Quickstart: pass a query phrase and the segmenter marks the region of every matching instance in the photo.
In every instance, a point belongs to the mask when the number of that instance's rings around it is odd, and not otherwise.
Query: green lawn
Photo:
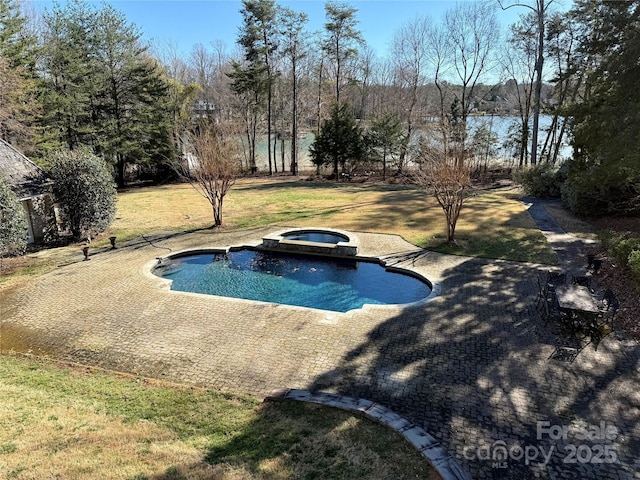
[[[444,253],[556,265],[558,260],[543,236],[518,199],[519,192],[515,190],[476,191],[465,203],[457,227],[455,244],[446,243],[445,217],[441,208],[432,196],[412,186],[378,184],[322,183],[281,178],[240,178],[225,199],[223,222],[225,231],[265,226],[323,226],[355,231],[395,234],[418,246]],[[128,189],[118,194],[116,219],[110,228],[92,243],[96,247],[108,246],[108,236],[116,235],[120,244],[151,232],[178,232],[210,228],[213,222],[210,205],[188,183]],[[48,271],[77,257],[79,245],[40,251],[36,256],[26,257],[14,275],[0,275],[0,285],[8,288]],[[0,272],[4,265],[0,258]]]
[[[448,253],[542,263],[556,264],[556,257],[517,197],[517,191],[479,191],[467,200],[458,223],[456,236],[458,245],[446,245],[446,234],[444,214],[434,198],[417,188],[379,184],[356,184],[318,183],[285,179],[240,179],[225,198],[223,221],[227,230],[273,225],[302,226],[322,226],[357,231],[397,234],[416,245]],[[126,240],[154,230],[173,231],[207,228],[213,223],[209,204],[187,184],[133,189],[119,194],[117,219],[107,233]]]
[[[382,480],[438,478],[426,461],[399,435],[380,425],[338,410],[293,402],[260,403],[256,400],[207,390],[174,386],[132,376],[110,374],[84,367],[2,356],[0,362],[0,477],[6,479],[163,479],[361,479]]]

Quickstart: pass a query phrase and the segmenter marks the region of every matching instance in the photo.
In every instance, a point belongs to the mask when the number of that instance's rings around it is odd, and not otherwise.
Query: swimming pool
[[[432,288],[424,281],[411,275],[388,270],[378,263],[359,260],[249,249],[240,249],[235,251],[216,253],[196,253],[172,258],[153,269],[156,275],[172,280],[171,290],[191,292],[307,307],[340,312],[361,308],[365,304],[383,305],[412,303],[428,297]]]

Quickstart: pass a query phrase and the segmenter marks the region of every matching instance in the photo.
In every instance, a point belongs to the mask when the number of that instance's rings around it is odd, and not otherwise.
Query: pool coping
[[[367,418],[383,425],[402,435],[430,464],[444,480],[471,480],[470,474],[464,470],[457,460],[438,441],[422,428],[402,416],[383,406],[370,400],[323,392],[312,392],[300,389],[291,389],[283,388],[272,392],[263,400],[268,401],[299,401],[337,408],[356,414],[362,415]]]

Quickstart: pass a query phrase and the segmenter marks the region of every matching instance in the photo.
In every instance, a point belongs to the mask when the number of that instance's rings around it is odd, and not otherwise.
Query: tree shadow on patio
[[[469,259],[443,272],[442,295],[427,305],[406,309],[400,314],[381,323],[369,333],[368,340],[350,351],[339,366],[316,379],[310,389],[332,391],[345,395],[373,400],[412,420],[442,442],[468,469],[474,478],[531,478],[536,471],[545,471],[541,448],[547,453],[552,447],[555,452],[545,473],[568,472],[582,478],[590,471],[597,475],[603,467],[615,468],[611,465],[584,462],[564,463],[568,445],[581,443],[570,436],[564,442],[551,439],[547,433],[539,431],[537,422],[547,422],[551,425],[599,425],[602,420],[616,427],[621,433],[612,445],[621,463],[614,464],[618,471],[629,470],[633,455],[640,448],[638,427],[640,400],[635,392],[640,390],[637,368],[640,362],[640,349],[636,344],[623,351],[615,341],[603,342],[597,353],[590,349],[583,350],[581,359],[571,364],[548,358],[555,348],[553,335],[546,329],[534,307],[535,289],[532,279],[541,272],[530,264]],[[518,447],[537,449],[538,458],[529,461],[517,456]],[[503,442],[509,453],[504,464],[493,457],[500,453],[497,442]],[[416,254],[415,262],[428,266],[429,256]],[[490,458],[479,460],[487,451]]]

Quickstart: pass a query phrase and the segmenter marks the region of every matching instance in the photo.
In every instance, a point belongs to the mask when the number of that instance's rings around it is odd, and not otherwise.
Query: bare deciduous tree
[[[535,81],[535,60],[537,56],[537,46],[535,36],[535,18],[531,15],[521,15],[519,21],[510,26],[510,34],[505,45],[506,53],[501,59],[501,64],[508,77],[509,95],[511,100],[517,104],[519,116],[519,145],[518,149],[519,165],[522,166],[528,163],[528,154],[530,130],[529,124],[532,112],[533,96]]]
[[[578,31],[572,21],[557,12],[550,16],[547,27],[547,50],[549,58],[555,63],[554,70],[554,94],[556,102],[551,109],[552,119],[540,156],[553,163],[558,160],[565,133],[568,128],[569,117],[565,114],[564,109],[567,104],[575,104],[583,84],[583,78],[578,67],[577,56],[579,37]]]
[[[406,127],[405,139],[400,152],[398,164],[398,171],[402,172],[414,127],[414,113],[418,100],[418,90],[425,82],[426,73],[432,25],[429,17],[422,17],[414,20],[402,26],[395,32],[392,45],[393,59],[397,80],[401,90],[408,92],[408,99],[403,99],[402,104],[404,108],[402,114]]]
[[[239,169],[238,155],[239,151],[238,136],[229,129],[219,124],[212,123],[201,127],[198,131],[190,136],[190,145],[192,153],[182,168],[183,177],[192,185],[194,189],[208,201],[212,208],[215,228],[222,225],[223,200],[230,188],[234,185]]]
[[[468,191],[470,187],[470,168],[466,163],[458,161],[462,154],[454,152],[455,148],[447,148],[437,142],[430,142],[421,144],[420,151],[420,168],[413,174],[416,183],[432,193],[445,213],[447,228],[447,242],[454,242],[456,226],[464,203],[468,196]]]
[[[193,78],[192,81],[198,84],[201,88],[198,99],[199,103],[197,107],[198,111],[198,115],[213,119],[213,113],[212,108],[213,106],[212,81],[214,73],[214,60],[212,55],[203,44],[198,43],[193,46],[189,60],[189,64]]]
[[[307,43],[305,37],[305,26],[308,20],[308,16],[304,13],[297,12],[291,9],[285,7],[281,7],[279,13],[282,26],[281,32],[283,53],[290,67],[291,97],[291,154],[290,169],[292,175],[296,175],[298,170],[298,148],[297,144],[298,130],[298,105],[299,101],[298,94],[300,79],[300,63],[307,55]],[[284,159],[283,161],[283,172],[284,170]],[[283,149],[283,159],[284,157],[284,147]]]
[[[481,78],[491,67],[491,53],[497,43],[499,30],[493,6],[485,2],[468,2],[460,4],[445,14],[445,24],[451,49],[450,54],[454,81],[460,83],[459,108],[459,133],[460,141],[463,145],[461,152],[464,153],[464,146],[467,134],[467,117],[474,107],[476,88]]]
[[[535,0],[535,6],[522,2],[517,2],[507,5],[501,0],[498,1],[503,10],[513,7],[523,7],[528,9],[532,12],[536,27],[535,32],[537,39],[537,46],[535,64],[534,68],[536,76],[535,82],[533,112],[533,122],[531,144],[531,164],[535,165],[537,161],[539,118],[541,111],[541,95],[543,79],[543,73],[545,58],[545,41],[546,35],[545,31],[549,9],[554,0]]]

